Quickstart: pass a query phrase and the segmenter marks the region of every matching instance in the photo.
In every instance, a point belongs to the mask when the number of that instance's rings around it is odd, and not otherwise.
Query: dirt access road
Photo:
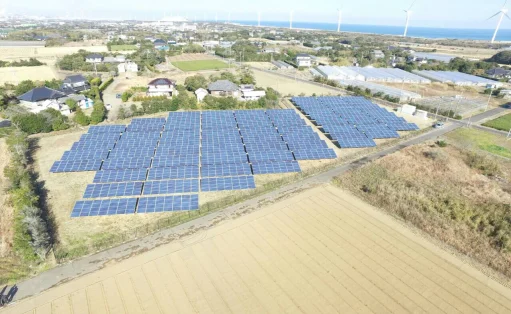
[[[389,217],[344,191],[329,185],[321,185],[237,219],[227,221],[211,229],[166,245],[51,289],[37,296],[12,305],[0,313],[246,313],[405,313],[418,312],[441,313],[502,313],[511,311],[511,290],[500,285],[407,229]]]

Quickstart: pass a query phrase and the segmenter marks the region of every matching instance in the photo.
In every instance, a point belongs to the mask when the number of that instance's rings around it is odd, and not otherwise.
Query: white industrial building
[[[406,83],[419,83],[424,84],[431,83],[431,80],[408,72],[397,68],[373,68],[367,67],[363,68],[359,67],[349,67],[327,66],[318,66],[317,70],[325,77],[332,80],[354,80],[372,82]]]
[[[486,86],[489,84],[494,86],[499,87],[503,86],[503,83],[460,72],[442,71],[431,71],[427,70],[421,71],[416,70],[412,72],[428,79],[435,81],[446,83],[450,83],[461,86]]]

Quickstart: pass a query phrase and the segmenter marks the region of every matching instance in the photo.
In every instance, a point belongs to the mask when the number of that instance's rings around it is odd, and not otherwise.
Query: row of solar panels
[[[415,124],[406,122],[406,120],[384,109],[362,97],[353,97],[296,97],[292,99],[295,105],[328,136],[342,148],[350,148],[371,147],[376,146],[374,139],[396,138],[400,137],[397,131],[404,131],[417,130],[418,128]]]
[[[89,184],[87,187],[83,196],[84,199],[95,198],[106,198],[145,195],[177,194],[192,193],[199,193],[199,180],[200,182],[200,190],[204,192],[232,190],[255,188],[254,176],[250,175],[242,175],[231,177],[217,177],[197,179],[198,178],[138,182],[121,182],[111,183]]]

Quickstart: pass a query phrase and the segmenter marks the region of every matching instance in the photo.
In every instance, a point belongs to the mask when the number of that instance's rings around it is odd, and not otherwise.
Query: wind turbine
[[[406,37],[407,35],[408,28],[410,17],[412,13],[411,8],[412,10],[413,5],[415,4],[417,0],[414,0],[411,5],[408,9],[409,10],[404,10],[405,14],[406,12],[406,21],[405,28],[404,32],[403,37]]]
[[[293,27],[292,28],[293,22],[293,15],[294,11],[292,9],[290,12],[290,27],[288,28],[292,29]]]
[[[498,32],[504,16],[505,16],[511,19],[507,13],[508,13],[508,9],[505,8],[506,4],[507,4],[508,0],[506,0],[502,8],[497,13],[493,15],[489,18],[486,20],[489,20],[496,16],[500,14],[499,20],[493,36],[491,42],[492,44],[495,40],[496,36]]]
[[[338,17],[337,32],[340,32],[341,23],[342,17],[342,13],[341,9],[338,9]]]

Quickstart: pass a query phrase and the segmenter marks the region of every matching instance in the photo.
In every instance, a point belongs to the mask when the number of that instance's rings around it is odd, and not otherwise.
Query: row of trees
[[[28,60],[12,61],[13,62],[3,61],[0,60],[0,67],[25,67],[38,66],[45,65],[45,64],[34,58],[29,58]]]
[[[14,209],[13,226],[14,230],[13,249],[14,253],[24,261],[29,262],[34,262],[45,258],[53,242],[48,222],[48,217],[41,207],[40,201],[33,173],[31,173],[28,160],[29,148],[29,142],[26,134],[20,131],[13,131],[7,139],[8,148],[11,156],[11,160],[8,166],[4,169],[4,173],[9,182],[8,192],[10,197],[10,202]]]
[[[76,53],[64,56],[63,58],[57,61],[57,65],[61,70],[72,71],[77,71],[90,72],[94,71],[103,72],[114,72],[118,70],[116,64],[104,63],[95,64],[85,62],[87,54],[88,55],[92,53],[82,49]]]

